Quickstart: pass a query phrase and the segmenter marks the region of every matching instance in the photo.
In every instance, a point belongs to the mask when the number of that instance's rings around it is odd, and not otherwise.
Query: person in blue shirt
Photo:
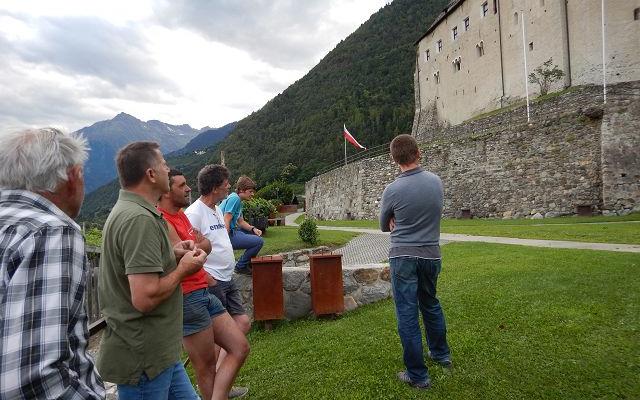
[[[229,235],[233,249],[247,249],[236,263],[235,272],[240,274],[251,275],[250,259],[258,254],[264,243],[261,230],[253,226],[244,220],[242,213],[242,200],[249,200],[255,195],[255,182],[248,177],[241,175],[236,184],[236,192],[232,193],[221,203],[220,207],[224,215],[224,219]]]

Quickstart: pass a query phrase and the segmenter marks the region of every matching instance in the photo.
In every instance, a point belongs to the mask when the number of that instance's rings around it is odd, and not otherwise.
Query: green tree
[[[548,92],[551,84],[561,79],[565,74],[557,65],[553,64],[552,57],[541,65],[536,68],[528,77],[530,83],[539,85],[540,91],[540,95],[546,95]]]

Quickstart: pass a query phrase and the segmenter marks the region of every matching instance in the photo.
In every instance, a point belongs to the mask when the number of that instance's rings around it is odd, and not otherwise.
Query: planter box
[[[265,256],[251,259],[252,269],[253,300],[254,310],[254,319],[257,321],[267,321],[284,319],[284,311],[283,281],[282,272],[282,257],[278,256]]]
[[[312,299],[312,308],[315,315],[337,314],[344,312],[342,264],[342,254],[315,254],[310,256],[310,268]]]
[[[298,205],[293,204],[291,205],[281,205],[277,208],[279,213],[292,213],[297,212],[298,206]]]

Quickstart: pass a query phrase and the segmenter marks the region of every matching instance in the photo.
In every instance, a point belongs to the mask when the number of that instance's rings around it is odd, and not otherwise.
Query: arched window
[[[476,44],[477,53],[478,57],[479,57],[483,56],[485,52],[484,51],[484,45],[483,41],[480,41],[480,42]]]
[[[513,23],[514,25],[518,25],[519,21],[519,17],[518,12],[515,12],[513,15]]]

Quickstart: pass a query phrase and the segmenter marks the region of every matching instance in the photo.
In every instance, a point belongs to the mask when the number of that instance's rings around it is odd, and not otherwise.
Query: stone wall
[[[445,189],[445,216],[456,217],[466,208],[478,217],[520,217],[538,214],[553,216],[575,213],[578,206],[591,206],[595,212],[625,212],[640,208],[640,117],[640,81],[613,85],[608,88],[608,103],[602,105],[602,88],[597,86],[574,87],[564,92],[531,103],[531,122],[527,123],[525,105],[503,109],[496,114],[444,129],[432,130],[425,124],[414,127],[414,134],[420,142],[424,154],[423,165],[442,177]],[[347,165],[314,178],[306,184],[307,213],[321,219],[376,218],[379,211],[379,202],[383,189],[399,172],[386,154],[378,157]]]
[[[343,267],[343,291],[344,297],[345,311],[350,311],[360,306],[391,297],[391,286],[388,266],[383,264],[367,264],[367,265]],[[308,267],[283,268],[283,278],[285,317],[291,320],[305,317],[311,314],[311,290],[310,271]],[[236,282],[240,290],[248,315],[253,319],[252,281],[250,276],[236,275]]]

